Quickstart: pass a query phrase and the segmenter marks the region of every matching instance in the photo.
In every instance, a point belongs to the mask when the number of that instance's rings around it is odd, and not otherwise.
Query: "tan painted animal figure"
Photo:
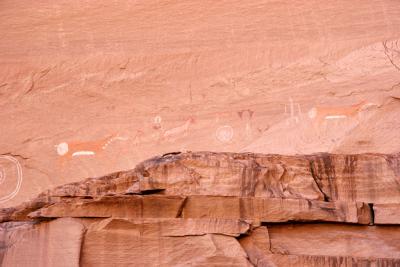
[[[357,117],[360,111],[367,106],[374,105],[376,104],[368,103],[365,100],[357,104],[346,106],[317,106],[312,108],[308,113],[308,117],[313,120],[314,120],[316,125],[321,125],[325,120],[329,120],[344,119]]]

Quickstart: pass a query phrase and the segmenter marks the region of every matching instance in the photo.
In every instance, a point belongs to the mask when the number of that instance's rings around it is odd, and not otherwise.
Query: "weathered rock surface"
[[[13,228],[2,228],[2,236],[8,236],[8,238],[2,239],[3,249],[2,266],[79,266],[81,248],[85,229],[83,224],[76,220],[68,218],[64,218],[48,222],[44,222],[34,225],[30,225],[22,229],[21,226]]]
[[[186,153],[169,154],[151,159],[139,164],[132,171],[120,172],[95,179],[91,178],[79,183],[73,183],[61,186],[42,194],[41,197],[95,197],[113,194],[137,194],[155,191],[160,191],[168,195],[202,195],[296,199],[303,199],[333,201],[340,200],[353,202],[357,201],[371,203],[385,203],[400,202],[399,190],[400,178],[400,154],[368,154],[352,155],[318,154],[306,156],[293,156],[269,155],[246,153],[227,153],[190,152]]]
[[[175,196],[170,196],[146,195],[144,196],[137,195],[133,196],[126,196],[104,197],[97,199],[63,199],[59,202],[30,213],[28,216],[32,218],[45,217],[55,218],[60,217],[94,217],[100,218],[105,217],[128,218],[174,218],[179,217],[186,199],[185,197]]]
[[[139,164],[133,169],[58,187],[40,194],[36,199],[18,206],[1,210],[0,239],[1,244],[0,257],[3,266],[193,266],[391,266],[400,266],[399,167],[399,154],[386,155],[382,154],[337,155],[323,154],[288,156],[275,155],[197,152],[182,153],[156,157]]]
[[[400,204],[398,203],[393,203],[391,204],[376,204],[373,206],[374,216],[374,223],[377,224],[398,224],[398,223],[400,219]]]
[[[175,225],[170,223],[161,222],[139,222],[117,221],[108,219],[91,225],[86,234],[82,250],[82,266],[125,266],[131,264],[139,266],[183,266],[187,265],[202,266],[216,266],[220,265],[239,266],[251,266],[247,259],[247,255],[234,237],[225,235],[224,227],[220,228],[209,229],[209,223],[202,224],[190,223],[186,226],[179,223]],[[211,233],[217,231],[217,235]]]
[[[361,223],[369,223],[369,214],[364,214],[362,204],[341,202],[333,202],[313,201],[301,199],[265,198],[249,197],[245,198],[233,197],[190,196],[182,212],[183,217],[192,218],[202,218],[206,217],[217,218],[237,218],[255,220],[262,222],[310,221],[325,221],[338,222]],[[209,203],[213,203],[212,207]]]

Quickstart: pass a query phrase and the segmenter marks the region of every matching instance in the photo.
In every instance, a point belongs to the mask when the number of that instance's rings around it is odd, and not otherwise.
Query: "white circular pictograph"
[[[15,197],[18,193],[21,187],[22,181],[22,169],[20,164],[18,160],[11,156],[2,155],[0,158],[0,203],[5,202]]]
[[[0,186],[2,184],[6,177],[5,178],[5,174],[3,168],[0,167]]]
[[[231,141],[233,137],[234,133],[234,131],[232,127],[228,125],[223,125],[225,126],[221,126],[218,128],[217,129],[215,134],[217,139],[221,142],[226,143]]]
[[[315,107],[311,109],[308,111],[308,116],[311,120],[312,119],[316,118],[317,114],[317,110]]]
[[[56,147],[56,148],[58,155],[60,155],[61,156],[66,154],[67,153],[68,153],[69,148],[67,143],[64,142],[59,144]]]

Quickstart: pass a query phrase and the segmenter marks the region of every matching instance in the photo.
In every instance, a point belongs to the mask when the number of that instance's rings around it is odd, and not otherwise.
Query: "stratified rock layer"
[[[388,155],[378,154],[343,155],[321,154],[299,156],[198,152],[179,154],[174,153],[156,157],[139,164],[135,169],[58,187],[40,194],[36,199],[16,207],[1,210],[0,257],[4,266],[129,266],[222,266],[400,266],[400,176],[399,154]]]

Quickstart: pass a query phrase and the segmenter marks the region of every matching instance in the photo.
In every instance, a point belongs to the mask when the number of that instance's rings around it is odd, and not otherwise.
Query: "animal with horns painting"
[[[316,126],[318,126],[329,120],[336,120],[354,118],[359,119],[358,115],[359,115],[361,111],[371,106],[378,106],[377,104],[371,103],[364,100],[359,103],[351,105],[341,106],[318,106],[314,107],[308,111],[308,117],[313,120]]]

